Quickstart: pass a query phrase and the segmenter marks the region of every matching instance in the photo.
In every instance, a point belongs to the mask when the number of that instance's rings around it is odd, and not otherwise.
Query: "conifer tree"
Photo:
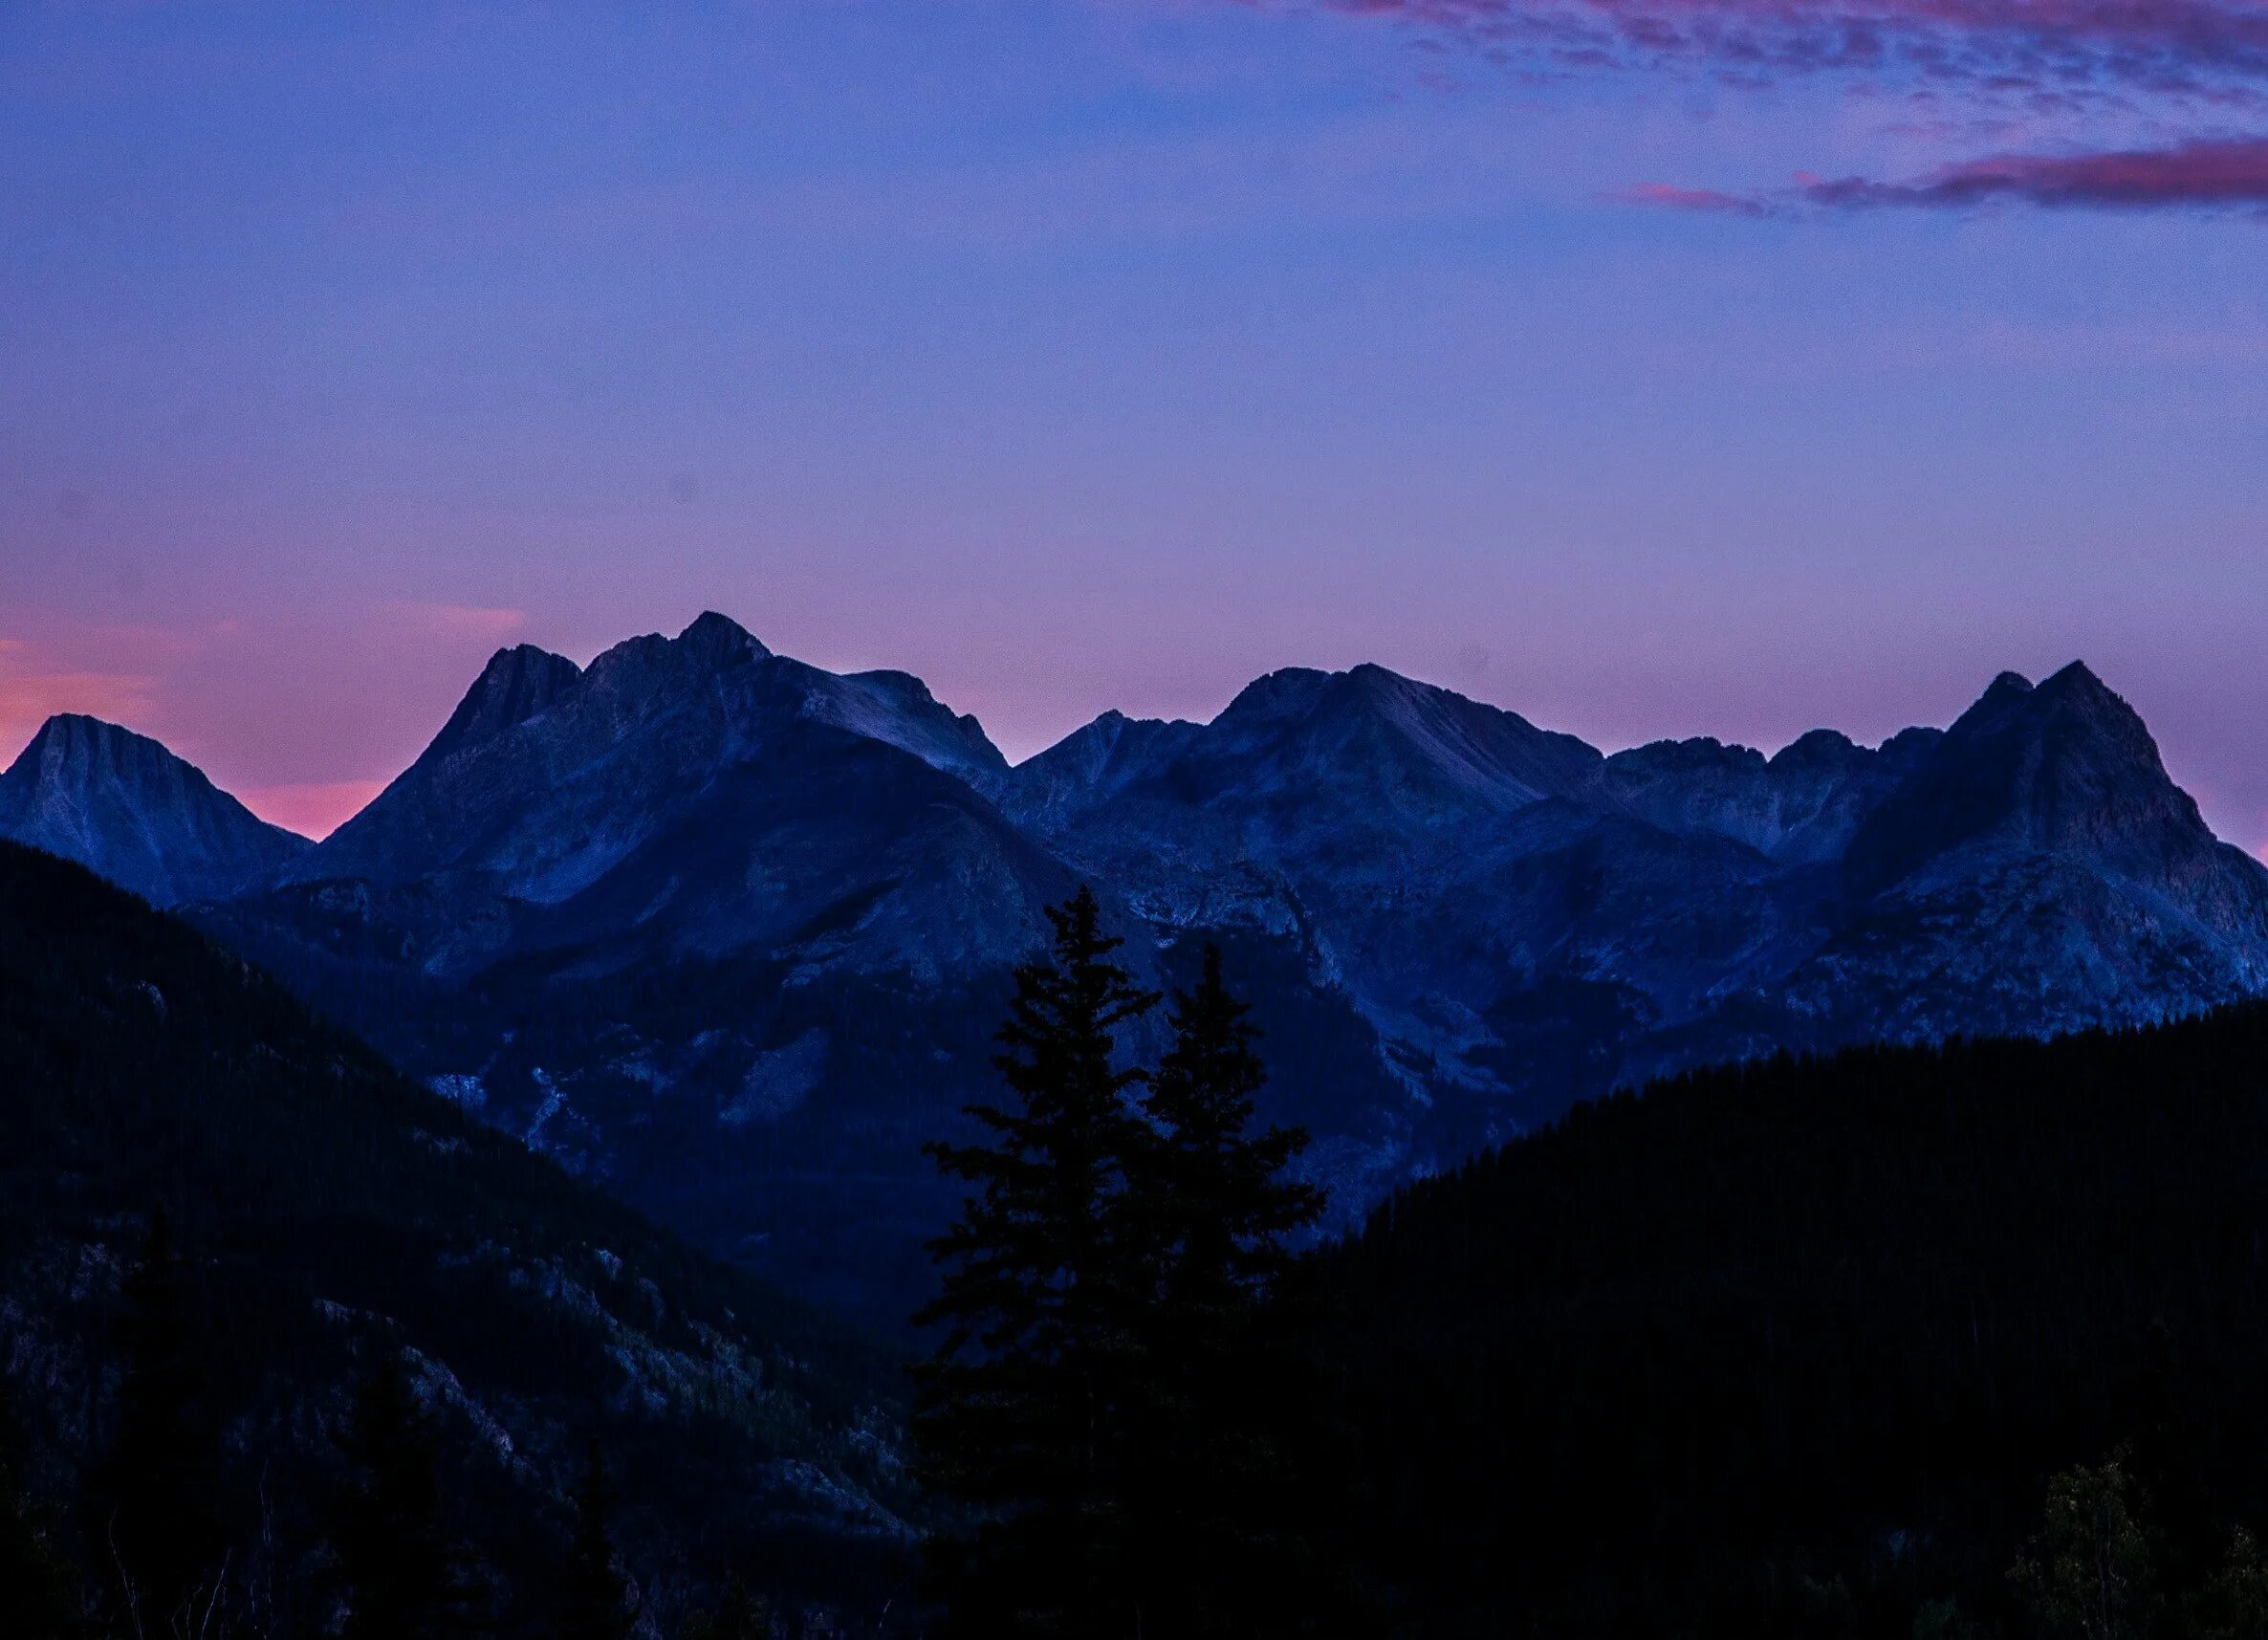
[[[1325,1205],[1321,1190],[1284,1173],[1310,1142],[1303,1128],[1276,1126],[1252,1132],[1255,1097],[1267,1080],[1246,1004],[1232,994],[1224,981],[1219,948],[1208,946],[1196,989],[1176,992],[1171,1017],[1174,1038],[1143,1101],[1152,1126],[1132,1175],[1140,1198],[1156,1220],[1166,1259],[1159,1323],[1178,1345],[1184,1334],[1196,1346],[1251,1330],[1293,1260],[1287,1238],[1314,1224]]]
[[[942,1170],[972,1186],[961,1218],[930,1250],[947,1270],[940,1295],[915,1320],[944,1329],[939,1348],[920,1373],[916,1431],[928,1485],[975,1510],[980,1522],[966,1535],[939,1540],[934,1565],[951,1633],[1061,1635],[1096,1640],[1139,1630],[1141,1605],[1123,1505],[1129,1412],[1140,1376],[1135,1350],[1149,1262],[1127,1239],[1120,1208],[1128,1155],[1142,1141],[1142,1126],[1125,1097],[1142,1073],[1117,1065],[1117,1034],[1158,1002],[1110,958],[1121,941],[1101,933],[1096,898],[1086,889],[1048,912],[1055,932],[1051,958],[1022,966],[996,1065],[1014,1101],[967,1112],[989,1131],[986,1143],[927,1147]]]
[[[397,1359],[389,1353],[359,1392],[351,1424],[339,1443],[355,1473],[339,1503],[331,1537],[336,1562],[336,1583],[346,1608],[340,1640],[439,1640],[469,1626],[469,1600],[459,1555],[442,1530],[437,1441],[430,1420],[419,1406]]]
[[[559,1583],[556,1640],[625,1640],[639,1615],[628,1600],[626,1581],[620,1568],[613,1538],[613,1486],[604,1465],[601,1445],[595,1436],[589,1444],[583,1475],[572,1495],[575,1521],[567,1559]]]
[[[187,1294],[167,1214],[160,1208],[150,1217],[142,1260],[121,1285],[125,1308],[120,1338],[123,1370],[119,1390],[115,1437],[91,1490],[90,1537],[107,1566],[106,1585],[123,1623],[145,1633],[164,1632],[200,1605],[211,1607],[222,1568],[223,1540],[209,1498],[217,1453],[201,1402],[204,1389],[191,1351]]]
[[[1197,986],[1174,995],[1172,1042],[1145,1094],[1148,1127],[1132,1162],[1126,1214],[1143,1227],[1134,1237],[1155,1261],[1155,1283],[1140,1342],[1148,1389],[1132,1501],[1160,1614],[1178,1634],[1253,1635],[1293,1620],[1290,1586],[1303,1578],[1288,1508],[1286,1382],[1293,1371],[1280,1284],[1294,1259],[1287,1239],[1314,1223],[1325,1204],[1322,1191],[1284,1173],[1309,1141],[1298,1127],[1252,1131],[1255,1097],[1266,1081],[1247,1006],[1229,992],[1217,947],[1207,947]]]

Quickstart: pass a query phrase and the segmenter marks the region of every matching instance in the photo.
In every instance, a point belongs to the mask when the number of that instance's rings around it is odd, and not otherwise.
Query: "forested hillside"
[[[1327,1349],[1344,1470],[1358,1478],[1346,1537],[1415,1634],[1950,1633],[2255,1633],[2196,1615],[2241,1544],[2231,1533],[2268,1516],[2268,1009],[2250,1005],[2158,1029],[1751,1062],[1578,1107],[1556,1126],[1398,1194],[1323,1265],[1339,1312]],[[2055,1472],[2104,1464],[2120,1451],[2142,1559],[2134,1612],[2114,1628],[2059,1627],[2012,1577]]]
[[[243,1632],[319,1633],[337,1596],[316,1573],[333,1559],[355,1392],[392,1367],[404,1378],[439,1450],[438,1530],[460,1548],[485,1621],[503,1633],[546,1631],[569,1543],[573,1486],[598,1439],[616,1497],[610,1527],[625,1580],[665,1632],[732,1573],[784,1602],[854,1612],[887,1601],[911,1539],[910,1494],[899,1458],[897,1363],[828,1319],[685,1248],[643,1219],[397,1074],[231,954],[74,864],[0,844],[0,1380],[25,1445],[24,1490],[52,1525],[43,1541],[79,1565],[84,1600],[116,1620],[120,1591],[107,1543],[121,1450],[159,1376],[173,1452],[201,1452],[193,1501],[212,1521],[207,1561],[191,1568]],[[155,1217],[172,1255],[151,1252]]]

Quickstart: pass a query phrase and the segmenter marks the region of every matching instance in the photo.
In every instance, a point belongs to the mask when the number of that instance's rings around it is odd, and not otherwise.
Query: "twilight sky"
[[[2036,676],[2081,656],[2137,705],[2224,836],[2268,843],[2268,0],[757,0],[363,7],[11,0],[0,7],[0,760],[55,710],[91,711],[161,736],[273,820],[320,832],[412,758],[498,643],[530,640],[577,656],[718,607],[782,650],[832,667],[905,667],[1021,756],[1103,709],[1205,717],[1263,669],[1376,660],[1613,746],[1699,732],[1773,747],[1820,723],[1867,738],[1952,716],[2005,667]]]

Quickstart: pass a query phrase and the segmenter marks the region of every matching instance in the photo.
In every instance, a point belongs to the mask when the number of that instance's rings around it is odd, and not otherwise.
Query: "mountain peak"
[[[161,743],[118,724],[87,714],[63,712],[50,715],[26,749],[24,755],[50,767],[54,761],[79,758],[101,754],[174,757]]]
[[[1260,720],[1299,715],[1312,709],[1334,674],[1315,668],[1293,667],[1268,672],[1247,684],[1230,702],[1216,721]]]
[[[1363,662],[1352,667],[1344,675],[1349,679],[1372,688],[1408,686],[1413,681],[1375,662]]]
[[[735,621],[715,611],[704,611],[680,633],[673,644],[680,649],[702,657],[720,667],[767,657],[773,652]]]
[[[581,678],[581,670],[572,660],[527,644],[500,649],[493,655],[428,749],[427,755],[446,754],[506,731],[540,713]]]
[[[201,780],[205,777],[160,742],[113,722],[85,714],[65,712],[50,715],[9,772],[13,776],[20,769],[48,783],[103,778],[142,779],[177,768],[187,771]]]
[[[260,881],[310,843],[306,840],[262,821],[162,743],[114,723],[83,714],[62,713],[51,717],[0,779],[0,835],[77,862],[159,905],[232,894]]]
[[[2083,660],[2075,660],[2040,683],[2039,692],[2065,699],[2088,701],[2124,706],[2125,702]]]
[[[1857,881],[1884,886],[1952,852],[2077,854],[2138,877],[2152,878],[2218,847],[2192,800],[2173,783],[2147,727],[2133,710],[2083,664],[2075,662],[2035,687],[2005,672],[1919,761],[1910,781],[1855,838],[1850,860]]]
[[[1849,736],[1836,730],[1822,728],[1809,731],[1773,754],[1768,760],[1770,768],[1785,770],[1821,766],[1844,766],[1865,754]]]

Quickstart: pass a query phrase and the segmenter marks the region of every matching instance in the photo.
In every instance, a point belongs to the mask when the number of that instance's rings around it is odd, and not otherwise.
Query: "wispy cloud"
[[[1759,216],[1779,214],[1804,207],[1832,209],[1905,207],[1965,208],[2005,200],[2050,208],[2088,208],[2137,210],[2268,210],[2268,139],[2193,140],[2163,147],[2059,154],[2005,154],[1945,165],[1910,181],[1798,177],[1794,186],[1776,195],[1744,195],[1649,183],[1614,194],[1620,202],[1658,208]]]
[[[2268,138],[2235,140],[2185,142],[2168,147],[2059,155],[2003,155],[1948,165],[1913,183],[1887,183],[1860,178],[1810,182],[1801,188],[1804,199],[1833,208],[1882,206],[1966,207],[2004,198],[2048,207],[2088,207],[2136,209],[2268,208]]]
[[[2008,153],[1952,163],[1909,179],[1799,177],[1790,189],[1738,191],[1647,181],[1608,195],[1624,204],[1756,219],[1815,209],[1891,206],[1963,207],[2008,199],[2053,207],[2203,209],[2268,206],[2268,138],[2229,134],[2229,122],[2268,115],[2268,0],[1247,0],[1264,9],[1317,11],[1393,22],[1429,44],[1462,44],[1511,70],[1560,78],[1650,70],[1702,76],[1739,92],[1761,92],[1789,77],[1832,77],[1947,132],[1995,122],[2073,139],[2075,152]],[[2137,131],[2164,145],[2134,145]]]
[[[2150,98],[2257,96],[2268,83],[2268,7],[2251,0],[1320,0],[1319,10],[1398,21],[1442,36],[1462,37],[1505,58],[1562,72],[1587,72],[1609,66],[1689,65],[1740,76],[1835,73],[1967,84],[1995,92],[2045,93],[2063,98],[2121,89]],[[1286,10],[1300,0],[1254,0]]]
[[[515,608],[476,606],[412,601],[397,601],[386,606],[388,616],[419,632],[439,637],[501,642],[517,634],[528,625],[528,614]]]
[[[1613,202],[1697,213],[1759,217],[1772,214],[1774,208],[1761,199],[1714,189],[1687,187],[1658,183],[1644,183],[1611,192],[1606,197]]]

